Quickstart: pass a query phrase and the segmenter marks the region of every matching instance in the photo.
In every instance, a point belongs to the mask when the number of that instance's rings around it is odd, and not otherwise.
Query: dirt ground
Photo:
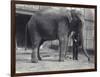
[[[64,62],[60,62],[58,61],[59,57],[59,52],[56,50],[46,48],[40,49],[40,54],[42,58],[42,61],[40,61],[37,63],[31,63],[31,54],[32,50],[31,49],[27,49],[25,52],[24,48],[18,48],[16,51],[16,73],[20,73],[31,72],[38,72],[53,71],[70,70],[85,69],[93,69],[94,67],[94,58],[91,54],[90,58],[91,56],[91,60],[89,63],[88,61],[86,57],[86,55],[85,57],[82,53],[80,54],[79,55],[79,59],[78,61],[74,60],[72,60],[72,53],[69,53],[68,51],[66,58]]]

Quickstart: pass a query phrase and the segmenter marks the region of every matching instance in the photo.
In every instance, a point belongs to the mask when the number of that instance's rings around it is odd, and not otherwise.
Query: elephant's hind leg
[[[32,49],[31,60],[33,63],[37,63],[39,58],[41,58],[37,56],[40,56],[38,52],[39,52],[39,46],[41,39],[42,38],[37,38],[37,39],[33,41],[32,45]]]
[[[43,43],[45,41],[41,40],[38,47],[38,50],[37,54],[38,52],[37,56],[38,54],[38,59],[41,60],[42,60],[41,56],[40,55],[40,47]]]

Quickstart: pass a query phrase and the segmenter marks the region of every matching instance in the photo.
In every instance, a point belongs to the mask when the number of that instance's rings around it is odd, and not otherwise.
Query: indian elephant
[[[65,56],[65,52],[66,52],[68,46],[67,45],[68,41],[69,25],[69,21],[67,16],[66,15],[58,14],[45,14],[39,13],[38,15],[38,13],[33,15],[32,16],[27,24],[26,31],[27,34],[28,32],[31,39],[32,45],[32,49],[31,60],[33,63],[37,63],[39,59],[40,61],[41,59],[39,51],[40,46],[42,45],[44,41],[53,40],[58,39],[59,41],[59,49],[60,47],[59,52],[60,52],[59,55],[59,61],[64,61]]]
[[[88,59],[89,61],[90,59],[90,58],[87,52],[84,47],[83,42],[84,42],[83,37],[82,30],[83,26],[83,22],[78,14],[74,12],[76,11],[72,10],[71,11],[71,16],[69,16],[61,14],[53,14],[49,13],[45,14],[41,13],[33,14],[28,23],[27,24],[26,29],[26,33],[28,33],[30,37],[32,45],[32,48],[31,61],[34,63],[38,62],[38,60],[42,60],[41,59],[39,51],[40,46],[44,43],[43,42],[50,40],[53,40],[58,39],[59,41],[59,48],[60,46],[59,53],[60,51],[59,56],[59,61],[64,61],[66,54],[68,46],[68,39],[71,34],[72,33],[73,33],[72,36],[73,42],[74,43],[76,42],[74,40],[78,41],[78,46],[74,45],[76,44],[72,45],[78,47],[76,48],[76,52],[75,50],[74,52],[75,48],[74,46],[73,48],[73,59],[78,59],[78,53],[77,49],[78,49],[80,45],[81,47],[81,48],[85,55]],[[78,38],[77,40],[77,38],[73,38],[75,36],[76,36],[79,35]],[[68,18],[72,17],[71,18],[71,19]]]

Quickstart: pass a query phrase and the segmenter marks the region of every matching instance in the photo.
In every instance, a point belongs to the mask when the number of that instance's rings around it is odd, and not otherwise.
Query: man
[[[83,45],[82,44],[82,22],[77,13],[76,14],[76,10],[71,10],[71,14],[72,18],[70,25],[70,29],[71,31],[70,32],[72,33],[73,45],[73,60],[78,60],[78,59],[79,46]]]

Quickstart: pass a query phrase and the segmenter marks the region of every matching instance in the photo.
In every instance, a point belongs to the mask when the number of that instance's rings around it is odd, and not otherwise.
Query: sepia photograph
[[[14,70],[16,75],[18,75],[26,73],[26,74],[31,73],[36,74],[54,73],[66,72],[90,71],[96,71],[96,24],[96,6],[76,5],[67,5],[60,4],[55,6],[55,4],[51,3],[52,4],[46,3],[40,3],[36,2],[30,3],[22,3],[18,2],[20,3],[15,3],[12,5],[16,8],[12,8],[12,16],[13,25],[12,23],[13,28],[12,33],[13,44],[12,53],[12,60],[14,63],[14,65],[12,65],[13,70]]]

